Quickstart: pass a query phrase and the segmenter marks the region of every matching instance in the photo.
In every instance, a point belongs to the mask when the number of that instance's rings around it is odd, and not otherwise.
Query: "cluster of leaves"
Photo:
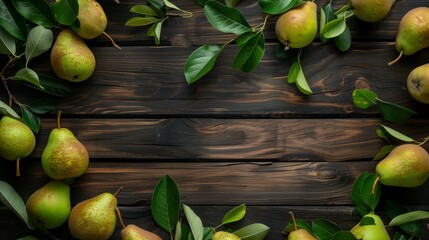
[[[67,26],[76,30],[80,27],[77,19],[78,9],[78,5],[77,0],[69,0],[51,4],[45,0],[12,0],[10,1],[0,1],[0,7],[2,10],[0,14],[0,54],[8,57],[0,71],[0,76],[8,94],[8,100],[0,101],[0,110],[2,114],[17,118],[21,118],[33,131],[37,133],[40,127],[40,119],[38,115],[54,111],[56,107],[56,101],[49,98],[38,99],[28,104],[22,102],[17,99],[9,89],[8,85],[8,81],[15,81],[23,85],[46,93],[55,97],[61,97],[68,96],[71,91],[70,86],[63,81],[54,76],[37,73],[29,67],[30,61],[49,50],[53,43],[53,29],[58,27]],[[20,108],[21,117],[13,110],[13,104],[15,104]]]
[[[215,227],[205,227],[201,219],[190,206],[181,203],[180,191],[175,181],[169,175],[165,175],[161,179],[155,189],[152,197],[151,206],[152,215],[158,225],[166,231],[169,232],[172,240],[210,240],[217,229],[228,224],[242,220],[245,216],[246,212],[246,205],[244,204],[238,206],[232,209],[224,215],[221,223]],[[234,231],[230,229],[226,230],[232,232],[243,240],[263,240],[267,235],[270,229],[266,225],[259,223],[255,223],[246,226]],[[188,225],[186,225],[180,220],[180,212],[183,212],[187,221]]]

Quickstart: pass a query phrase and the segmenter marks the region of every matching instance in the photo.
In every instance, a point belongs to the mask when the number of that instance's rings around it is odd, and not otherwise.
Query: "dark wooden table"
[[[429,135],[429,107],[413,100],[406,89],[406,78],[412,69],[429,61],[429,50],[423,50],[389,67],[387,63],[397,56],[394,41],[400,19],[409,10],[415,7],[429,5],[420,0],[397,1],[386,19],[371,25],[352,18],[349,23],[353,41],[350,51],[342,54],[332,43],[322,44],[318,38],[309,46],[303,49],[301,60],[305,75],[315,94],[308,96],[301,94],[295,86],[286,82],[290,63],[276,58],[273,53],[277,43],[274,33],[275,18],[271,18],[266,29],[266,52],[259,66],[251,73],[244,73],[231,68],[237,48],[231,44],[220,56],[214,69],[197,83],[188,86],[183,75],[184,63],[191,52],[202,44],[222,44],[232,37],[216,30],[207,22],[202,9],[191,0],[174,1],[180,8],[193,12],[193,18],[174,18],[165,22],[159,47],[146,35],[147,27],[125,27],[125,21],[135,15],[129,12],[130,7],[146,1],[124,0],[119,5],[108,1],[100,1],[109,18],[107,31],[123,49],[116,49],[103,37],[87,42],[96,56],[97,66],[94,75],[87,81],[72,85],[72,96],[59,99],[59,110],[63,111],[62,126],[69,128],[88,149],[90,156],[90,166],[86,174],[78,179],[71,187],[72,205],[105,191],[113,192],[120,186],[124,187],[117,200],[126,223],[133,223],[168,238],[168,234],[156,225],[150,213],[152,191],[161,177],[168,174],[176,180],[181,192],[182,202],[192,207],[207,227],[219,224],[224,214],[234,206],[246,203],[248,212],[244,220],[234,225],[235,228],[257,222],[270,226],[268,240],[283,239],[282,231],[289,220],[288,212],[293,211],[298,218],[308,221],[318,218],[327,218],[348,230],[361,219],[352,205],[351,190],[355,179],[365,171],[373,172],[376,164],[372,159],[385,142],[375,135],[380,122],[420,140]],[[43,115],[41,131],[37,136],[36,150],[21,165],[22,177],[14,177],[13,163],[1,161],[0,179],[9,182],[25,198],[48,181],[40,165],[40,158],[51,129],[55,127],[55,113]],[[375,106],[365,110],[355,107],[352,100],[353,89],[363,87],[373,90],[381,99],[413,109],[420,114],[405,123],[391,123],[383,120]],[[415,189],[383,188],[383,198],[394,198],[413,209],[429,210],[429,183]],[[0,240],[15,239],[16,234],[26,230],[26,226],[6,207],[0,206]],[[237,6],[252,24],[260,23],[264,15],[256,1],[244,0]],[[48,54],[33,61],[33,68],[51,73]],[[52,232],[60,239],[71,239],[66,225]],[[429,239],[428,222],[422,224],[423,239]],[[343,6],[347,0],[333,2],[335,7]],[[111,239],[119,239],[120,225]],[[383,210],[380,206],[379,213],[386,220]],[[318,0],[317,5],[321,6],[326,2]]]

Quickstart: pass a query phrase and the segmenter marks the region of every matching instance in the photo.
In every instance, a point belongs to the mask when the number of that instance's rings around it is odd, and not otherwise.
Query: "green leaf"
[[[414,211],[406,213],[399,215],[392,219],[388,225],[389,227],[398,226],[403,224],[412,222],[420,220],[429,219],[429,212],[421,210],[416,210],[418,211]]]
[[[330,21],[324,26],[322,31],[321,34],[323,37],[328,39],[333,38],[338,36],[344,32],[347,26],[346,21],[345,19],[333,19],[335,20]]]
[[[320,10],[320,22],[319,20],[320,29],[319,33],[322,42],[324,43],[328,42],[329,39],[322,36],[323,27],[324,28],[326,23],[335,19],[337,17],[335,17],[333,8],[331,2],[326,3],[328,4],[323,5],[321,9]]]
[[[130,19],[126,21],[125,26],[144,26],[152,24],[156,22],[160,22],[158,21],[162,20],[156,17],[149,16],[147,17],[136,17],[130,18]]]
[[[233,233],[238,236],[242,240],[263,240],[268,235],[270,227],[260,223],[255,223],[246,226],[235,231]]]
[[[204,228],[201,220],[190,207],[184,204],[183,203],[183,208],[185,215],[190,227],[191,231],[192,234],[195,240],[203,240],[204,234]]]
[[[336,232],[341,231],[341,228],[335,223],[326,219],[316,219],[312,221],[312,226],[315,236],[319,239],[331,239],[334,235]]]
[[[152,37],[154,37],[156,45],[159,45],[160,43],[161,31],[163,22],[165,19],[162,20],[157,22],[153,24],[150,28],[147,33],[147,36]]]
[[[54,16],[48,2],[45,0],[11,0],[16,9],[23,17],[29,21],[46,28],[53,28],[55,25],[55,21]]]
[[[286,52],[284,49],[285,46],[283,44],[279,43],[278,42],[275,46],[274,51],[274,55],[276,59],[285,60],[289,61],[289,62],[293,63],[298,60],[297,59],[299,54],[299,50],[300,51],[302,50],[300,49],[289,48]]]
[[[36,133],[38,133],[40,129],[40,118],[26,106],[24,105],[18,105],[20,106],[22,118],[25,124]]]
[[[140,14],[147,16],[157,16],[159,17],[156,11],[152,8],[146,5],[134,5],[130,10],[130,12]]]
[[[42,26],[37,26],[30,30],[26,43],[25,54],[25,56],[27,60],[27,64],[28,66],[28,62],[33,58],[36,57],[49,50],[53,43],[53,34],[51,30],[47,29]]]
[[[179,220],[176,225],[175,230],[174,240],[181,240],[182,238],[182,227],[181,227],[182,225],[180,221],[181,220]]]
[[[334,234],[334,236],[329,240],[359,240],[349,231],[339,231]]]
[[[259,0],[258,2],[263,12],[267,14],[274,15],[280,14],[289,10],[294,7],[297,0]]]
[[[20,116],[10,107],[5,103],[4,102],[0,100],[0,113],[3,115],[9,116],[17,119],[20,119]]]
[[[242,204],[232,209],[224,216],[222,221],[222,225],[234,222],[239,221],[244,218],[244,217],[246,213],[246,205],[244,204]]]
[[[373,217],[369,216],[365,216],[360,220],[359,224],[360,226],[364,226],[375,225],[375,221]]]
[[[213,232],[213,227],[204,227],[204,231],[203,240],[211,240],[214,233]]]
[[[219,2],[211,0],[213,1],[208,1],[204,7],[204,11],[208,21],[217,29],[222,32],[227,33],[231,33],[239,35],[252,30],[251,26],[248,23],[242,14],[238,9],[226,6]]]
[[[64,97],[69,96],[71,93],[71,89],[70,85],[66,81],[53,76],[42,74],[38,74],[39,78],[40,84],[43,88],[43,89],[36,87],[31,84],[26,85],[37,89],[55,96]],[[26,82],[21,82],[24,83]]]
[[[385,145],[385,147],[384,145],[376,155],[373,160],[380,160],[387,156],[395,147],[396,146],[390,145]]]
[[[28,108],[33,112],[37,114],[43,114],[53,112],[55,112],[57,104],[57,102],[47,98],[41,98],[31,102],[28,106]]]
[[[181,230],[180,231],[182,232],[181,237],[180,239],[174,239],[177,240],[188,240],[188,236],[191,234],[191,230],[185,225],[182,224],[181,226]]]
[[[214,66],[217,58],[223,49],[224,48],[216,45],[203,45],[192,52],[188,58],[185,64],[184,71],[185,77],[189,85],[190,84],[198,80],[203,76],[209,72]]]
[[[1,26],[10,34],[16,38],[20,40],[25,40],[27,35],[26,23],[24,17],[23,17],[17,12],[15,8],[10,1],[2,1],[4,0],[0,1],[0,26]]]
[[[152,215],[155,220],[160,227],[167,231],[171,233],[174,229],[176,225],[179,220],[180,204],[180,195],[178,187],[174,180],[168,175],[166,175],[161,178],[154,191],[152,198],[151,205],[151,209]]]
[[[416,142],[415,140],[410,137],[407,136],[403,134],[398,131],[384,125],[380,124],[380,129],[385,136],[388,137],[392,137],[397,139],[401,141],[408,142]]]
[[[7,32],[4,28],[0,27],[0,54],[10,55],[9,54],[15,55],[16,53],[16,45],[15,38]]]
[[[177,6],[168,0],[163,0],[166,7],[180,11],[182,11],[182,9],[181,9]]]
[[[235,42],[236,42],[238,47],[241,48],[249,39],[255,35],[255,33],[253,32],[246,32],[242,34],[241,34],[235,38]]]
[[[352,39],[350,30],[348,26],[347,25],[343,33],[336,37],[334,39],[335,44],[340,51],[345,52],[349,50],[351,46]]]
[[[299,69],[295,83],[297,87],[300,91],[301,92],[308,95],[313,93],[307,82],[307,81],[305,77],[300,63],[299,64]]]
[[[211,0],[195,0],[195,1],[199,6],[204,7],[206,3],[207,2]]]
[[[19,240],[38,240],[40,239],[33,236],[26,236],[24,237],[16,239]]]
[[[393,219],[398,216],[411,212],[411,209],[410,209],[397,201],[389,199],[385,201],[385,207],[387,215],[390,219]],[[404,232],[412,236],[420,236],[421,232],[421,225],[419,220],[409,222],[400,224],[397,226]]]
[[[239,69],[245,72],[251,72],[256,68],[263,56],[265,51],[265,46],[264,33],[260,32],[249,38],[246,42],[240,49],[234,60],[233,64],[233,68]]]
[[[378,99],[376,99],[376,103],[379,110],[383,118],[391,122],[403,122],[418,114],[416,112],[412,110],[393,103],[391,103]]]
[[[363,216],[372,211],[376,208],[379,202],[381,195],[381,186],[378,181],[376,186],[374,195],[372,194],[372,190],[374,182],[377,177],[375,174],[364,172],[358,178],[355,182],[352,189],[352,201],[358,213]]]
[[[241,1],[239,0],[225,0],[225,2],[226,6],[230,7],[234,7],[236,5]]]
[[[394,236],[394,240],[407,240],[407,238],[403,235],[401,234],[403,233],[397,232],[396,232]]]
[[[147,1],[149,4],[149,6],[152,6],[154,11],[157,12],[157,16],[161,17],[159,18],[164,18],[167,14],[166,8],[165,4],[163,0],[147,0]]]
[[[300,61],[295,61],[292,65],[288,72],[288,83],[295,83],[298,77],[298,75],[301,71]]]
[[[375,93],[372,91],[365,89],[357,89],[355,90],[354,90],[352,95],[354,104],[358,107],[361,108],[365,109],[369,108],[372,104],[374,104],[377,97],[376,93]]]
[[[43,88],[40,83],[39,77],[35,71],[29,68],[22,68],[24,69],[20,69],[13,77],[9,78],[13,80],[24,81],[30,83],[39,88]]]
[[[29,219],[26,210],[26,206],[24,202],[17,192],[14,190],[12,186],[7,183],[3,181],[0,181],[0,202],[5,206],[12,210],[22,221],[28,225],[28,227],[34,229],[29,223]]]
[[[79,9],[78,2],[77,0],[61,0],[53,5],[53,10],[54,16],[57,22],[64,25],[69,26],[73,26],[76,22],[78,14]]]

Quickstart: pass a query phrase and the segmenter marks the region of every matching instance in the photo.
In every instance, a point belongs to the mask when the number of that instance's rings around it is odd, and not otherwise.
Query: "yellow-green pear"
[[[314,2],[310,1],[306,1],[306,2],[286,12],[279,17],[276,22],[275,28],[275,32],[278,39],[281,43],[285,45],[285,50],[292,48],[302,48],[310,44],[315,38],[317,34],[317,6]]]
[[[357,239],[362,240],[390,240],[390,237],[385,227],[383,222],[379,216],[373,213],[368,213],[370,214],[365,215],[357,225],[353,227],[350,231]]]
[[[61,181],[51,180],[48,183],[33,193],[28,199],[26,205],[26,210],[29,217],[31,223],[35,226],[39,228],[46,229],[51,229],[59,227],[67,221],[71,209],[70,198],[70,189],[69,185]]]
[[[407,81],[407,88],[411,96],[416,100],[420,102],[425,104],[429,104],[429,63],[425,64],[417,67],[412,70],[408,76]]]
[[[32,130],[25,124],[19,120],[8,116],[3,116],[0,122],[0,156],[5,159],[11,161],[16,161],[16,175],[19,176],[20,175],[19,164],[21,159],[31,154],[34,149],[36,143],[36,139],[34,134]]]
[[[416,144],[403,144],[396,147],[382,160],[377,164],[375,172],[378,176],[380,182],[384,185],[402,187],[416,187],[421,185],[426,181],[429,176],[429,154],[424,148]]]
[[[212,240],[240,240],[240,238],[236,235],[235,234],[224,231],[218,231],[212,236]]]
[[[141,228],[133,224],[128,224],[125,228],[121,230],[121,236],[122,240],[162,240],[162,238],[157,235],[156,234],[149,231]]]
[[[76,33],[81,37],[85,39],[93,39],[103,34],[106,28],[107,24],[107,17],[101,5],[95,0],[78,0],[79,10],[77,18],[80,23],[80,28]]]
[[[95,57],[82,38],[68,28],[61,31],[58,35],[52,48],[50,57],[51,65],[55,73],[59,78],[74,82],[80,82],[89,78],[93,73],[95,69],[96,63]]]
[[[117,202],[116,195],[106,192],[78,203],[77,205],[72,208],[68,220],[68,224],[70,232],[74,238],[82,240],[106,240],[110,238],[116,227],[116,214]]]
[[[376,22],[381,20],[387,16],[396,0],[350,0],[349,3],[351,7],[353,7],[354,12],[354,16],[359,19],[366,22]]]
[[[43,169],[47,175],[53,179],[59,180],[67,178],[75,178],[84,174],[88,167],[89,163],[89,157],[88,152],[84,145],[79,141],[69,129],[61,127],[60,120],[61,113],[58,111],[57,123],[58,127],[52,130],[50,133],[47,144],[42,154],[41,161]]]
[[[293,212],[289,212],[290,215],[293,223],[293,226],[294,230],[290,232],[287,239],[290,240],[318,240],[313,235],[306,230],[301,228],[299,230],[297,227],[295,219]]]
[[[404,55],[411,55],[424,48],[429,47],[429,7],[417,7],[407,12],[402,18],[399,24],[398,30],[395,42],[395,46],[396,50],[400,53],[398,58],[389,63],[390,66],[395,63]]]

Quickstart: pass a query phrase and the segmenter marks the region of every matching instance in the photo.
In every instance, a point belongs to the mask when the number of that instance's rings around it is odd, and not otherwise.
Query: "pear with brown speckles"
[[[141,228],[133,224],[129,224],[122,230],[121,231],[121,236],[122,240],[163,240],[159,236],[154,233],[151,232]]]

